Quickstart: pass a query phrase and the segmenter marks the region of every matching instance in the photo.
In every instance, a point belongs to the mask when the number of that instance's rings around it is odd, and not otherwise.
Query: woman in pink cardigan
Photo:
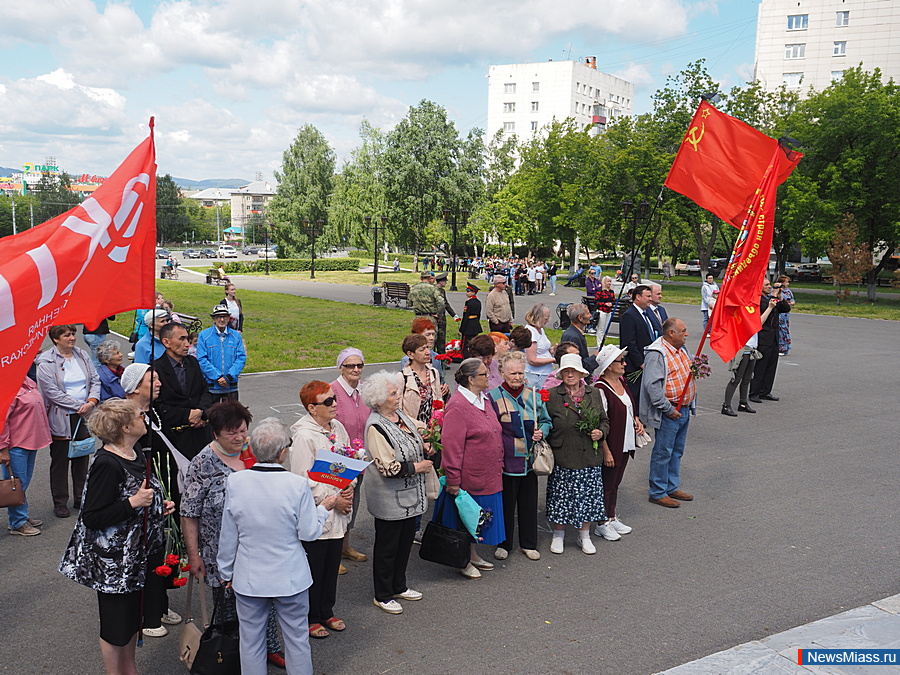
[[[471,358],[463,361],[455,375],[458,386],[457,392],[446,405],[442,436],[442,465],[446,478],[446,486],[435,505],[435,512],[440,514],[440,522],[448,527],[458,527],[458,514],[453,499],[446,497],[458,494],[460,488],[466,490],[491,517],[481,529],[478,542],[493,546],[499,545],[505,538],[502,498],[503,443],[501,427],[495,405],[484,393],[488,387],[488,370],[480,358]],[[469,565],[460,572],[468,579],[478,579],[482,576],[479,570],[493,570],[493,564],[482,559],[477,553],[473,542],[471,548]]]

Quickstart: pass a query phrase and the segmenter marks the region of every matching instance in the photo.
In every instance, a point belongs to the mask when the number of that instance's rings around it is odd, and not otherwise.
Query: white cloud
[[[655,80],[653,76],[644,64],[628,63],[625,68],[621,69],[613,74],[618,77],[634,84],[636,90],[654,84]]]

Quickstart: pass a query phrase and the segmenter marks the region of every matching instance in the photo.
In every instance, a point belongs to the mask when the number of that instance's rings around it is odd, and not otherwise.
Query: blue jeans
[[[23,491],[27,491],[28,486],[32,478],[37,451],[15,447],[9,449],[10,466],[2,466],[2,474],[4,479],[10,478],[10,467],[14,476],[20,479]],[[25,505],[8,507],[9,528],[16,529],[24,525],[28,518],[28,505],[26,496]]]
[[[556,293],[557,275],[553,275],[549,277],[550,290],[551,294],[555,294]]]
[[[703,324],[703,328],[705,331],[709,318],[709,310],[701,310],[702,320]]]
[[[652,499],[660,499],[667,496],[678,489],[680,484],[680,466],[685,447],[685,443],[690,419],[690,410],[685,406],[681,410],[682,417],[675,421],[664,415],[656,435],[650,461],[649,488],[649,494]]]
[[[90,354],[95,367],[95,368],[99,368],[101,364],[97,359],[96,352],[97,347],[108,338],[108,334],[103,335],[97,334],[84,334],[83,337],[89,348]]]

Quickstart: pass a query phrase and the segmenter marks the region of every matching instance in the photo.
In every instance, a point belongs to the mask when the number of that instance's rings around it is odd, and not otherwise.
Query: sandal
[[[319,623],[309,625],[309,633],[310,637],[318,639],[326,638],[330,635],[328,631]]]
[[[336,617],[332,617],[325,621],[325,625],[330,629],[334,631],[341,631],[345,630],[346,626],[344,621]]]

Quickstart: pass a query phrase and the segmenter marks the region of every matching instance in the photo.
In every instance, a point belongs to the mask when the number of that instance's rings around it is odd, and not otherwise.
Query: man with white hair
[[[134,352],[134,363],[143,363],[147,364],[163,355],[166,350],[158,336],[160,329],[172,321],[171,313],[164,309],[157,308],[147,311],[142,319],[149,330],[135,345]]]
[[[506,292],[506,276],[498,275],[493,278],[494,287],[488,294],[486,300],[486,315],[489,321],[490,329],[493,332],[508,333],[512,328],[512,320],[513,316],[509,298]]]

